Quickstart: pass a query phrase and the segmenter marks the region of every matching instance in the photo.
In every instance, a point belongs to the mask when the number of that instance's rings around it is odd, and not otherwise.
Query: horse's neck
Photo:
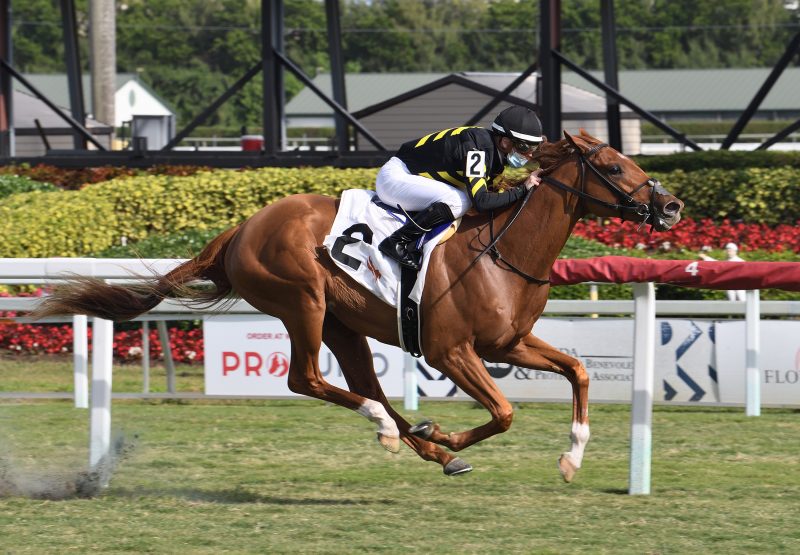
[[[543,183],[534,192],[520,215],[501,240],[498,246],[503,256],[509,259],[524,272],[535,277],[547,277],[550,269],[565,245],[579,217],[577,199]],[[514,209],[503,212],[496,223],[501,228],[514,214]]]

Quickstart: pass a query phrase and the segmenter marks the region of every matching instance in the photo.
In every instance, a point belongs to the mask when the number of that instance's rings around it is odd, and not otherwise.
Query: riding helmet
[[[515,105],[505,109],[499,113],[492,124],[491,129],[498,134],[514,139],[531,143],[538,143],[544,140],[541,123],[534,111],[522,106]]]

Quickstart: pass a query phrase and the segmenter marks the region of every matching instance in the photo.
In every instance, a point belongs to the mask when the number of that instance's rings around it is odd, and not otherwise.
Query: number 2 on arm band
[[[485,161],[485,151],[473,150],[467,153],[467,159],[465,173],[468,178],[484,177],[486,172]]]

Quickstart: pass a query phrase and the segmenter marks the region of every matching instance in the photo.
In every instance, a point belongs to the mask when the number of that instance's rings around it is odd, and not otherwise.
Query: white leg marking
[[[395,422],[389,415],[383,405],[375,401],[367,399],[357,411],[360,415],[364,416],[371,421],[378,424],[378,432],[386,437],[395,438],[399,437],[399,431]]]
[[[590,430],[588,424],[581,424],[577,422],[573,422],[570,438],[572,442],[571,450],[565,454],[577,469],[581,467],[584,451],[590,437]]]

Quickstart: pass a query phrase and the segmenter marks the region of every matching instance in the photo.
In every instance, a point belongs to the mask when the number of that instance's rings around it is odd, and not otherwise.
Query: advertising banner
[[[655,355],[655,380],[654,401],[711,403],[719,402],[719,389],[715,358],[715,322],[710,320],[668,319],[657,319],[656,324],[657,333]]]
[[[720,403],[745,403],[745,324],[742,320],[724,321],[679,319],[657,319],[656,331],[654,400],[667,402]],[[289,337],[280,321],[259,315],[219,315],[205,317],[205,390],[208,395],[295,397],[287,385],[290,351]],[[534,334],[561,352],[578,359],[585,365],[590,379],[590,401],[630,402],[632,380],[634,320],[629,318],[544,318],[537,322]],[[800,321],[761,321],[761,343],[760,358],[762,403],[800,406]],[[572,400],[570,383],[557,373],[483,361],[503,393],[511,400]],[[401,350],[370,339],[375,369],[387,397],[400,399],[404,394],[403,370],[406,356]],[[421,398],[468,398],[450,379],[426,364],[423,358],[412,361],[417,371],[418,392]],[[348,388],[333,354],[323,345],[320,354],[320,370],[328,382],[342,388]]]
[[[585,365],[591,381],[590,399],[597,401],[608,400],[629,401],[631,394],[633,334],[633,321],[629,319],[546,319],[538,320],[534,329],[535,335],[560,351],[582,361]],[[504,394],[510,399],[537,399],[572,400],[572,389],[568,381],[557,373],[539,370],[530,370],[511,365],[486,363],[487,368]]]
[[[289,390],[287,382],[291,349],[288,334],[280,321],[260,315],[221,315],[204,317],[205,363],[205,394],[210,395],[238,395],[252,397],[293,397],[298,396]],[[375,371],[387,397],[403,397],[403,374],[404,354],[400,349],[387,346],[370,339]],[[347,390],[347,384],[332,353],[323,345],[319,356],[321,372],[327,382]]]
[[[562,352],[580,360],[586,368],[590,379],[590,401],[630,401],[632,381],[634,320],[618,318],[590,318],[561,319],[545,318],[538,321],[534,329],[536,336]],[[655,360],[655,400],[681,402],[719,402],[719,397],[714,358],[714,321],[659,319],[656,324],[659,335],[656,339]],[[530,370],[507,364],[487,363],[486,367],[506,396],[518,400],[572,400],[572,391],[569,382],[559,374],[541,370]]]
[[[785,321],[765,320],[760,322],[760,344],[759,357],[761,402],[766,405],[800,405],[800,321]],[[745,353],[745,323],[741,321],[717,322],[716,328],[717,344],[717,365],[720,377],[720,402],[745,403],[746,358]]]

